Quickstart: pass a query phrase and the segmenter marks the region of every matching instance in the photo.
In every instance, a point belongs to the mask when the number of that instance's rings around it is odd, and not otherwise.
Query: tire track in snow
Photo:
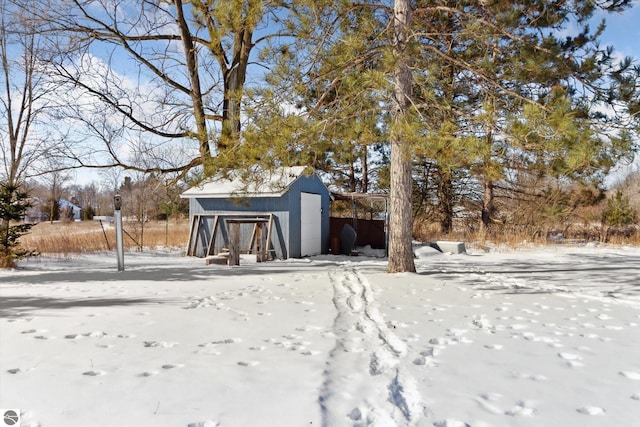
[[[350,423],[355,426],[416,425],[420,419],[424,420],[426,409],[419,394],[414,380],[401,366],[409,351],[407,344],[390,330],[380,312],[369,283],[354,268],[330,272],[329,277],[334,289],[333,302],[337,312],[332,332],[336,342],[327,362],[319,398],[324,426],[346,425]]]

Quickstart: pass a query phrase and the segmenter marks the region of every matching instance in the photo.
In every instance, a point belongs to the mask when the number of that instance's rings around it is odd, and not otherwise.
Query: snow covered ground
[[[418,274],[387,275],[384,260],[367,257],[316,257],[311,259],[257,264],[244,257],[240,267],[205,266],[203,260],[165,253],[126,254],[126,271],[117,273],[115,254],[99,254],[73,259],[35,259],[24,262],[18,270],[0,272],[0,407],[20,409],[23,426],[354,426],[640,426],[640,248],[553,247],[526,250],[453,255],[441,254],[428,247],[416,248]]]

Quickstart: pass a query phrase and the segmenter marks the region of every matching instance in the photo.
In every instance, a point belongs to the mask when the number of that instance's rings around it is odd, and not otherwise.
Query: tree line
[[[415,271],[411,245],[416,217],[435,214],[443,230],[450,230],[461,208],[478,213],[477,226],[485,234],[516,217],[506,207],[528,199],[543,205],[558,188],[564,193],[602,190],[604,177],[617,162],[632,158],[637,148],[640,68],[634,58],[618,58],[613,48],[599,43],[605,26],[593,17],[622,12],[632,5],[630,0],[570,1],[494,1],[380,0],[376,1],[284,0],[152,0],[141,2],[103,0],[1,0],[2,97],[4,181],[16,192],[28,177],[76,168],[120,168],[176,182],[194,182],[233,168],[248,171],[257,164],[267,168],[291,165],[310,165],[346,190],[390,193],[389,272]]]
[[[124,175],[121,180],[117,178],[115,187],[108,177],[102,177],[101,182],[92,182],[84,185],[68,184],[63,180],[44,182],[27,182],[31,207],[25,211],[25,221],[33,223],[45,221],[51,222],[58,221],[68,222],[81,220],[90,222],[96,216],[112,217],[114,213],[114,194],[119,194],[125,201],[122,211],[123,216],[130,222],[143,224],[148,221],[174,219],[188,216],[188,202],[180,197],[180,193],[187,189],[184,185],[172,183],[168,184],[154,175],[141,175],[134,177]]]

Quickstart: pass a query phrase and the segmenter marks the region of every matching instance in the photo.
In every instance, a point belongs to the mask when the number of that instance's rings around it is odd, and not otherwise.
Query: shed
[[[229,230],[227,221],[240,218],[262,220],[267,223],[266,248],[270,256],[282,259],[309,256],[328,252],[329,242],[329,214],[330,192],[314,172],[308,173],[306,166],[281,168],[271,171],[254,170],[244,174],[238,171],[232,171],[223,176],[216,176],[182,193],[181,197],[188,199],[191,224],[187,255],[204,257],[216,254],[229,245]],[[241,229],[241,251],[250,251],[256,236],[255,224],[247,220]]]

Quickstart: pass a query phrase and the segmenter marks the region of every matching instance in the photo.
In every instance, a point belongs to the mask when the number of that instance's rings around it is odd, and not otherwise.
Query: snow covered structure
[[[72,216],[73,220],[78,221],[81,219],[81,208],[70,202],[66,200],[62,199],[60,199],[58,203],[60,211],[63,212],[66,210],[72,212]]]
[[[187,255],[204,257],[216,254],[229,244],[229,230],[227,221],[240,218],[247,220],[241,229],[241,249],[249,252],[256,237],[255,223],[250,223],[252,219],[266,223],[266,247],[269,256],[282,259],[303,257],[328,252],[329,240],[329,214],[330,192],[315,173],[306,173],[306,167],[288,167],[270,171],[261,171],[255,170],[248,173],[232,172],[224,176],[216,176],[184,192],[180,197],[189,199],[191,227]]]

